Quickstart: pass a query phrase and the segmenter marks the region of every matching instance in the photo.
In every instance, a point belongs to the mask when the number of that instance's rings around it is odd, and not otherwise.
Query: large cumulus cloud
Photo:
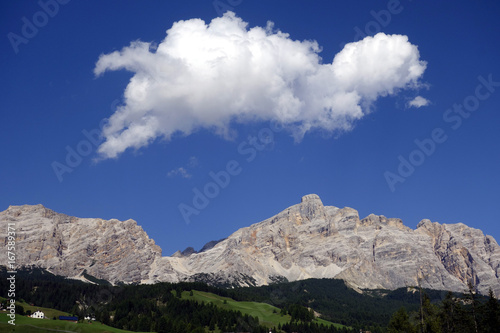
[[[407,36],[379,34],[345,46],[334,58],[333,63],[323,64],[319,55],[321,50],[316,41],[294,41],[288,34],[275,30],[271,22],[267,26],[248,29],[247,23],[230,11],[223,17],[215,18],[208,24],[198,18],[176,22],[167,32],[165,39],[158,45],[137,41],[119,51],[99,56],[94,72],[98,76],[109,70],[127,70],[134,73],[124,93],[124,102],[115,110],[103,132],[105,140],[98,149],[103,159],[116,157],[128,148],[141,148],[159,137],[169,140],[176,133],[187,135],[200,128],[208,128],[221,135],[229,136],[231,123],[274,120],[279,121],[299,140],[310,130],[320,129],[332,132],[350,130],[354,121],[369,113],[369,107],[378,97],[393,94],[402,89],[416,87],[427,65],[421,61],[417,47],[409,42]]]

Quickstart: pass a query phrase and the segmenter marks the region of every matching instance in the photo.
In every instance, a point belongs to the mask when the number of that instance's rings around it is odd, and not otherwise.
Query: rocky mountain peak
[[[374,214],[370,214],[370,215],[366,217],[360,221],[360,225],[364,227],[372,227],[375,229],[381,229],[386,226],[395,227],[401,230],[405,230],[409,231],[412,228],[405,227],[401,219],[395,218],[388,218],[382,215],[379,216]]]
[[[208,242],[201,248],[199,252],[204,252],[211,249],[219,243],[226,239],[224,238],[225,239],[216,240]]]
[[[304,195],[301,199],[301,203],[312,201],[319,201],[319,202],[322,206],[322,202],[320,198],[317,194],[307,194],[309,195]]]
[[[182,256],[188,256],[194,253],[197,253],[193,247],[188,247],[183,251],[181,252]]]
[[[71,277],[78,276],[85,270],[91,275],[114,282],[118,281],[129,282],[137,282],[147,278],[150,267],[156,257],[161,257],[161,250],[155,243],[134,220],[120,221],[115,219],[107,220],[96,218],[79,218],[57,213],[40,205],[24,205],[22,206],[11,206],[5,211],[0,213],[0,222],[14,222],[16,227],[16,236],[17,264],[21,266],[36,266],[47,269],[56,274]],[[0,231],[0,237],[6,237],[6,228]],[[0,265],[6,265],[6,258],[2,258]]]
[[[428,229],[432,228],[434,224],[428,219],[422,219],[417,225],[417,229],[421,228]]]
[[[325,208],[319,196],[315,194],[310,194],[302,197],[300,204],[291,207],[290,209],[294,210],[293,214],[299,214],[302,220],[306,221],[310,221],[316,219],[323,219],[325,216]]]
[[[49,213],[49,216],[51,212],[54,213],[52,210],[46,208],[41,204],[37,204],[35,205],[19,205],[21,206],[14,205],[10,205],[6,211],[5,210],[6,215],[15,216],[19,216],[23,214],[31,214],[35,212],[43,212],[43,214]]]
[[[468,281],[473,281],[480,292],[487,293],[490,287],[495,293],[500,294],[500,247],[493,238],[463,224],[442,224],[423,219],[414,230],[405,226],[400,219],[371,214],[361,220],[356,209],[325,206],[317,194],[308,194],[298,203],[263,221],[238,230],[224,240],[208,242],[198,253],[192,247],[168,257],[161,257],[161,250],[134,220],[126,221],[78,218],[56,213],[42,206],[12,206],[0,214],[0,222],[16,222],[18,259],[18,265],[34,265],[64,276],[76,276],[85,270],[91,275],[111,281],[152,283],[157,282],[199,281],[227,285],[262,285],[285,279],[292,281],[310,278],[340,278],[356,288],[380,288],[391,289],[416,285],[419,277],[423,277],[423,286],[427,288],[457,291],[465,291]],[[0,237],[5,237],[5,228],[0,233]],[[5,264],[6,257],[0,263]]]

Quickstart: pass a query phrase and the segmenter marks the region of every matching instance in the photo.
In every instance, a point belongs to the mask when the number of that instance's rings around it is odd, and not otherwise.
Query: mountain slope
[[[292,319],[290,315],[281,315],[280,313],[281,309],[267,303],[263,303],[250,301],[236,301],[230,298],[217,295],[212,293],[194,290],[190,291],[192,292],[184,291],[182,293],[182,299],[195,300],[199,302],[212,303],[219,307],[230,310],[239,311],[245,315],[245,314],[259,318],[260,324],[269,327],[276,327],[280,324],[284,324],[289,323]],[[333,323],[316,317],[312,322],[319,324],[323,324],[327,326],[333,325],[338,328],[344,327],[344,325]]]
[[[294,281],[310,278],[341,278],[354,287],[373,289],[377,288],[392,289],[416,284],[419,277],[426,288],[465,291],[468,280],[472,282],[485,294],[490,287],[498,294],[500,290],[500,248],[493,238],[463,224],[441,224],[422,220],[414,230],[403,225],[400,219],[371,215],[361,220],[355,209],[324,206],[317,194],[303,196],[301,202],[264,221],[238,230],[227,238],[201,252],[185,251],[170,257],[161,257],[161,251],[133,220],[124,221],[70,218],[38,206],[11,207],[0,214],[0,221],[16,221],[17,228],[24,228],[19,234],[18,247],[27,253],[19,258],[18,264],[40,266],[67,276],[75,275],[86,268],[90,275],[114,281],[151,283],[161,281],[203,281],[224,285],[263,285],[282,280]],[[29,232],[29,226],[36,225],[45,232]],[[100,233],[92,230],[98,224],[102,228]],[[77,236],[73,231],[73,227],[80,231]]]
[[[16,231],[16,264],[20,266],[31,265],[47,269],[55,274],[71,277],[81,277],[86,269],[88,274],[111,281],[136,282],[146,278],[151,265],[156,257],[161,257],[161,250],[137,223],[132,220],[123,221],[88,218],[78,218],[57,213],[40,205],[10,206],[7,210],[0,213],[0,222],[3,227],[0,233],[0,237],[4,238],[6,243],[7,223],[12,223]],[[7,259],[4,255],[0,265],[7,266]]]

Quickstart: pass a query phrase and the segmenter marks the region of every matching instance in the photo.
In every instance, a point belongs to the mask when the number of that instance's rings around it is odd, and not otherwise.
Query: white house
[[[44,319],[45,317],[44,313],[40,311],[38,311],[34,312],[31,316],[31,318],[33,318]]]

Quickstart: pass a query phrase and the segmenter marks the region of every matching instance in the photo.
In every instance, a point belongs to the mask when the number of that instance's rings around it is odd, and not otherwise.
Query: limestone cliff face
[[[11,207],[0,215],[0,223],[16,219],[19,230],[18,243],[26,254],[19,258],[19,263],[45,267],[56,273],[68,276],[75,275],[85,269],[92,275],[115,282],[145,282],[198,280],[239,285],[262,285],[285,278],[291,281],[312,278],[341,278],[355,287],[392,289],[416,284],[419,277],[424,287],[464,292],[468,281],[472,281],[485,294],[490,287],[498,294],[500,293],[500,247],[491,236],[485,236],[482,232],[459,223],[450,225],[422,220],[415,230],[403,225],[400,219],[371,215],[361,220],[355,209],[325,206],[317,195],[312,194],[303,197],[301,203],[293,206],[268,219],[237,231],[222,241],[214,242],[198,253],[190,248],[171,257],[161,257],[161,251],[134,221],[119,222],[115,220],[79,219],[55,213],[40,206]]]
[[[140,281],[148,277],[150,267],[156,257],[161,257],[161,250],[134,220],[120,221],[112,219],[108,221],[96,218],[78,218],[57,213],[40,205],[32,206],[23,206],[11,206],[5,211],[0,213],[0,224],[5,225],[9,222],[15,223],[16,233],[16,264],[21,265],[32,265],[48,269],[55,274],[71,277],[79,276],[85,269],[89,275],[113,281],[122,281],[128,283]],[[0,237],[5,239],[7,228],[2,226]],[[0,264],[6,265],[6,258],[2,257]]]
[[[410,285],[417,285],[419,277],[423,286],[428,288],[459,291],[466,290],[468,281],[472,280],[481,292],[486,293],[490,287],[498,294],[500,290],[500,248],[492,236],[484,236],[480,230],[470,228],[462,224],[446,225],[423,220],[415,230],[404,226],[401,220],[373,215],[361,219],[355,209],[324,206],[317,194],[303,197],[301,202],[264,221],[239,230],[207,251],[176,258],[161,258],[162,263],[168,263],[175,271],[175,280],[198,279],[200,273],[207,273],[213,281],[227,281],[235,283],[264,285],[283,277],[291,281],[310,278],[340,278],[357,287],[393,289]],[[162,278],[160,263],[156,276]]]

